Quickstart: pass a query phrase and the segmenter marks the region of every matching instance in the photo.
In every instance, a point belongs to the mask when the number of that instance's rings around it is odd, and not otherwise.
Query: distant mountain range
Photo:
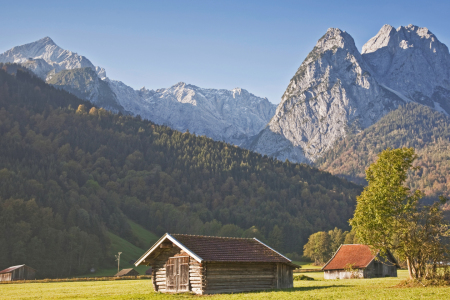
[[[389,25],[384,25],[378,33],[364,45],[361,53],[357,48],[351,35],[339,29],[330,28],[307,56],[291,80],[277,108],[265,98],[260,98],[242,89],[227,90],[205,89],[184,83],[179,83],[167,89],[149,90],[144,88],[136,90],[119,81],[109,79],[104,69],[95,66],[85,57],[59,47],[48,37],[26,45],[15,47],[0,55],[0,62],[15,62],[23,65],[45,80],[95,104],[111,110],[140,116],[159,124],[164,124],[181,131],[188,131],[234,144],[285,161],[313,163],[332,149],[339,140],[358,133],[376,123],[385,115],[403,105],[412,102],[427,106],[447,116],[450,114],[450,55],[447,47],[438,40],[428,29],[410,25],[396,29]]]
[[[55,44],[51,38],[47,37],[35,42],[13,48],[0,55],[0,63],[19,63],[26,67],[48,83],[64,89],[81,98],[112,111],[141,116],[158,124],[163,124],[184,132],[188,130],[199,135],[205,135],[214,139],[240,145],[250,136],[256,135],[264,127],[274,114],[276,106],[269,102],[267,98],[260,98],[243,89],[237,88],[232,90],[218,89],[204,89],[181,82],[167,89],[150,90],[143,88],[137,91],[120,81],[112,80],[107,77],[105,69],[95,66],[85,57],[61,48]]]

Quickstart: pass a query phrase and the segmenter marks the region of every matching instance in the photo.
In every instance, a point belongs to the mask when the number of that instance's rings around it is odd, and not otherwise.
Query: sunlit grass
[[[321,266],[316,266],[312,264],[314,263],[310,262],[296,261],[293,261],[293,263],[301,266],[301,269],[317,269],[319,270],[323,267]]]
[[[333,280],[324,280],[322,272],[309,273],[308,276],[316,279],[312,281],[295,281],[293,289],[262,292],[256,292],[207,296],[205,298],[220,299],[448,299],[450,294],[450,287],[441,287],[399,288],[395,287],[399,282],[407,277],[406,271],[399,271],[399,278],[361,279]],[[163,299],[198,298],[198,296],[188,294],[172,295],[153,292],[151,280],[128,280],[124,281],[71,282],[49,283],[33,283],[0,285],[0,294],[2,299]]]

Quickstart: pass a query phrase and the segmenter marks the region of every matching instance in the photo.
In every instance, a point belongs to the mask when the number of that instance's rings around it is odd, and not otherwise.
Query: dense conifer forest
[[[111,113],[47,84],[16,65],[1,65],[0,76],[0,269],[13,265],[25,263],[37,269],[39,277],[64,277],[84,273],[92,267],[96,268],[115,262],[106,254],[110,243],[107,232],[112,232],[135,244],[139,244],[126,219],[132,220],[158,235],[166,232],[243,237],[257,236],[282,252],[301,252],[311,233],[336,228],[349,229],[347,221],[353,214],[356,196],[363,190],[360,186],[305,165],[279,161],[221,142],[217,142],[203,136],[175,131],[135,117]]]

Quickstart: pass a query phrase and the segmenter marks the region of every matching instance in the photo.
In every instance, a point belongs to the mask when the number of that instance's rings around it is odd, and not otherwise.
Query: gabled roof
[[[135,270],[133,268],[129,268],[127,269],[123,269],[113,276],[125,276],[129,275],[133,276],[135,275],[139,275],[139,273]]]
[[[170,234],[166,233],[161,239],[140,258],[136,261],[135,265],[138,266],[158,248],[164,241],[169,240],[183,250],[200,263],[203,262],[276,262],[288,264],[294,267],[299,267],[292,263],[291,260],[276,251],[255,238],[240,238],[218,237],[179,234]]]
[[[10,267],[1,271],[0,270],[0,274],[9,273],[26,265],[24,264],[20,265],[18,265]],[[36,270],[30,267],[26,266],[26,267],[34,270]]]
[[[342,244],[331,259],[325,265],[321,270],[341,270],[346,269],[347,265],[352,264],[354,269],[362,269],[367,267],[375,258],[379,252],[378,250],[374,255],[368,245],[356,244]],[[388,251],[389,259],[396,265],[398,265],[393,256]]]

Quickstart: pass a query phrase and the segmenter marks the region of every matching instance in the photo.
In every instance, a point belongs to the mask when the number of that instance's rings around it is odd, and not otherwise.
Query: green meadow
[[[450,294],[450,287],[436,287],[402,288],[395,287],[400,281],[406,278],[407,272],[402,270],[397,278],[363,279],[333,280],[324,280],[321,272],[306,274],[316,280],[312,281],[294,281],[294,289],[219,295],[203,296],[209,299],[318,299],[448,299]],[[19,284],[0,284],[0,294],[2,299],[136,299],[173,299],[198,298],[199,296],[187,294],[170,295],[170,294],[155,293],[152,288],[151,280],[141,280],[104,281],[74,282],[29,283]]]
[[[140,248],[120,237],[108,231],[108,236],[111,241],[111,247],[108,254],[112,263],[114,262],[115,256],[118,252],[122,252],[121,257],[120,269],[133,268],[138,271],[142,275],[144,275],[146,270],[150,267],[144,266],[135,267],[130,261],[134,261],[141,257],[159,238],[154,234],[131,220],[127,220],[130,225],[134,235],[138,238],[145,247],[145,249]],[[77,277],[90,277],[113,276],[117,273],[117,266],[112,268],[105,268],[97,270],[95,273],[89,273]]]

